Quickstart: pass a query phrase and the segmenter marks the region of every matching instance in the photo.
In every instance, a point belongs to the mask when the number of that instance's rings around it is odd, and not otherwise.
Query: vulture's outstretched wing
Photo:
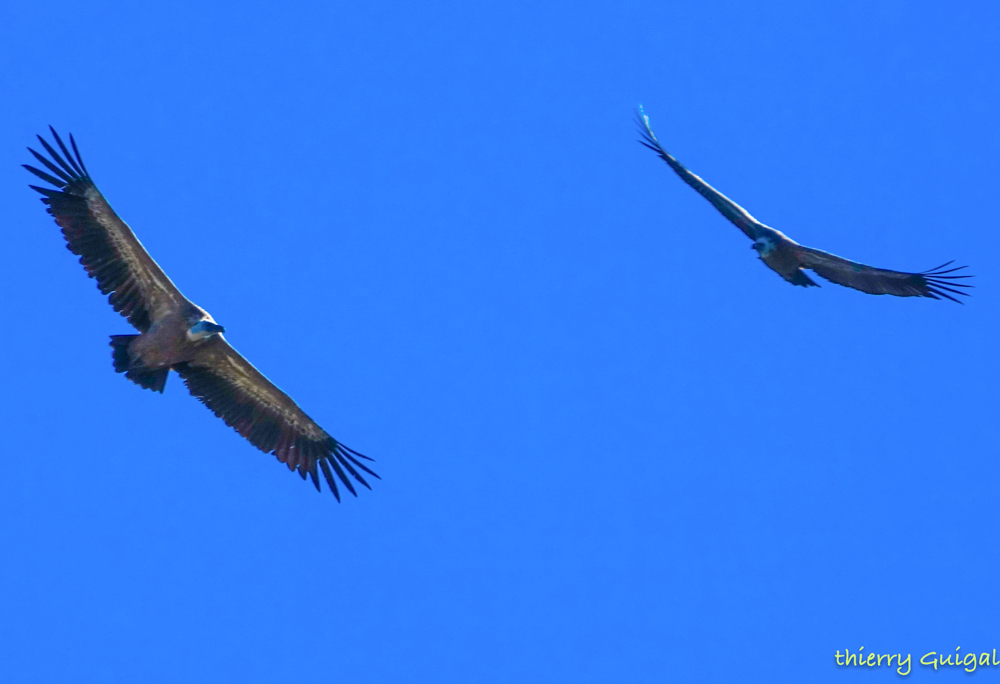
[[[221,334],[205,343],[194,361],[177,365],[173,368],[181,375],[190,392],[230,426],[264,452],[272,453],[292,470],[297,470],[304,480],[308,474],[319,491],[320,487],[317,468],[321,468],[328,486],[339,502],[340,495],[333,471],[351,494],[357,495],[348,474],[364,486],[371,488],[358,470],[380,479],[378,475],[361,463],[359,459],[372,460],[338,442],[302,411],[292,399],[272,383],[230,345]]]
[[[743,208],[715,189],[701,178],[690,171],[665,150],[658,141],[650,126],[648,118],[640,108],[636,113],[637,121],[642,139],[638,141],[655,152],[690,186],[709,201],[719,211],[729,220],[742,230],[750,239],[756,239],[755,227],[762,224],[758,221]]]
[[[943,298],[962,303],[948,293],[969,296],[966,292],[955,289],[973,287],[954,281],[974,276],[968,275],[946,275],[967,267],[963,266],[942,270],[954,262],[948,262],[936,268],[920,273],[909,273],[871,267],[819,250],[796,244],[796,248],[802,267],[811,269],[827,280],[871,294],[888,294],[904,297],[919,296],[937,299]]]
[[[110,294],[109,303],[140,331],[145,333],[153,319],[171,308],[177,308],[188,302],[147,252],[126,223],[120,219],[96,187],[83,163],[72,135],[70,139],[72,155],[55,130],[49,127],[62,155],[39,135],[38,140],[48,154],[48,158],[29,147],[29,151],[49,172],[25,165],[26,169],[57,189],[29,186],[43,195],[42,200],[61,228],[70,251],[80,256],[80,261],[90,276],[96,278],[101,293]]]

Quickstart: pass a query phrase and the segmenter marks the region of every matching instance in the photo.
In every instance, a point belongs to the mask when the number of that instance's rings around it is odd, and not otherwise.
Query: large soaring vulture
[[[37,136],[48,157],[28,148],[47,172],[25,164],[25,168],[56,189],[30,186],[43,195],[42,200],[61,229],[70,251],[80,256],[80,262],[116,310],[127,318],[140,335],[111,335],[114,369],[142,387],[163,393],[169,370],[178,372],[193,395],[260,450],[271,453],[320,489],[318,470],[322,470],[326,483],[339,502],[338,479],[356,497],[351,478],[370,488],[360,471],[379,477],[358,459],[372,460],[333,439],[288,396],[265,377],[224,339],[224,330],[207,312],[185,298],[143,247],[127,224],[119,218],[99,191],[83,163],[74,140],[70,135],[72,155],[54,129],[50,129],[61,154],[41,136]]]
[[[972,287],[954,281],[969,275],[947,275],[966,267],[944,268],[953,262],[919,273],[902,272],[872,267],[799,244],[780,232],[759,222],[744,209],[708,184],[685,167],[663,148],[652,131],[648,118],[640,109],[637,116],[642,138],[639,142],[657,153],[674,171],[683,180],[711,203],[724,216],[738,227],[754,242],[752,246],[766,265],[792,284],[806,287],[818,286],[802,269],[810,269],[829,281],[871,294],[887,294],[905,297],[918,296],[938,299],[942,297],[958,302],[951,294],[968,296],[966,292],[954,289]]]

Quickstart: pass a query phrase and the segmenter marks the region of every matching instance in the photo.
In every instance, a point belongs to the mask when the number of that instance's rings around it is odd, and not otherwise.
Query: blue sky
[[[899,678],[888,666],[871,673],[835,667],[836,651],[924,654],[1000,650],[997,358],[999,249],[996,226],[999,13],[991,3],[465,3],[84,5],[57,1],[40,8],[10,3],[0,12],[1,186],[7,212],[2,409],[9,435],[1,480],[0,677],[3,681],[326,682],[890,681]],[[107,335],[131,333],[75,262],[19,166],[48,124],[74,135],[97,185],[183,292],[227,327],[227,339],[338,439],[373,458],[383,481],[338,505],[237,436],[170,378],[163,396],[143,391],[113,372]],[[822,281],[819,289],[792,288],[758,262],[746,239],[637,141],[631,111],[641,101],[666,149],[757,217],[803,243],[881,267],[918,271],[955,258],[977,276],[968,303],[868,296]],[[915,663],[908,680],[958,679]]]

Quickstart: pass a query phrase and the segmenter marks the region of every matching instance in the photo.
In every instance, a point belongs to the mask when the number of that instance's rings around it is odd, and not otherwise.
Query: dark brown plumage
[[[640,143],[657,153],[681,179],[709,201],[715,208],[750,238],[764,263],[792,284],[806,287],[818,286],[802,269],[809,269],[835,283],[871,294],[888,294],[903,297],[921,296],[936,299],[944,298],[960,303],[952,294],[968,296],[966,292],[954,289],[973,287],[955,281],[973,276],[967,275],[950,275],[966,266],[944,269],[953,261],[925,272],[911,273],[873,267],[799,244],[781,232],[758,221],[744,209],[689,170],[664,149],[652,131],[648,118],[640,109],[636,114],[641,136]]]
[[[54,188],[34,186],[66,238],[68,246],[116,310],[128,319],[140,335],[111,335],[114,369],[142,387],[163,393],[169,370],[178,371],[191,393],[256,447],[275,456],[320,489],[319,469],[332,493],[340,500],[337,479],[355,496],[353,480],[370,488],[362,473],[379,477],[359,460],[372,460],[338,442],[298,407],[296,403],[258,371],[227,342],[218,326],[207,312],[185,298],[146,251],[126,223],[118,217],[92,181],[71,135],[69,149],[50,127],[58,151],[39,135],[40,142],[48,157],[28,148],[46,171],[25,164],[25,168]]]

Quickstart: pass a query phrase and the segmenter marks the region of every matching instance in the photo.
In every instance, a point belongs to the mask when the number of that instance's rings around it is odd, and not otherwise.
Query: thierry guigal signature
[[[834,655],[838,667],[848,668],[863,667],[867,668],[888,667],[895,667],[898,674],[905,676],[910,674],[913,661],[912,654],[865,652],[863,646],[855,653],[846,648],[842,654],[839,649]],[[995,647],[991,652],[975,652],[961,653],[961,647],[957,647],[954,653],[939,653],[931,650],[920,657],[919,662],[921,666],[935,669],[944,668],[961,668],[970,673],[974,672],[979,667],[997,667],[1000,663]]]

